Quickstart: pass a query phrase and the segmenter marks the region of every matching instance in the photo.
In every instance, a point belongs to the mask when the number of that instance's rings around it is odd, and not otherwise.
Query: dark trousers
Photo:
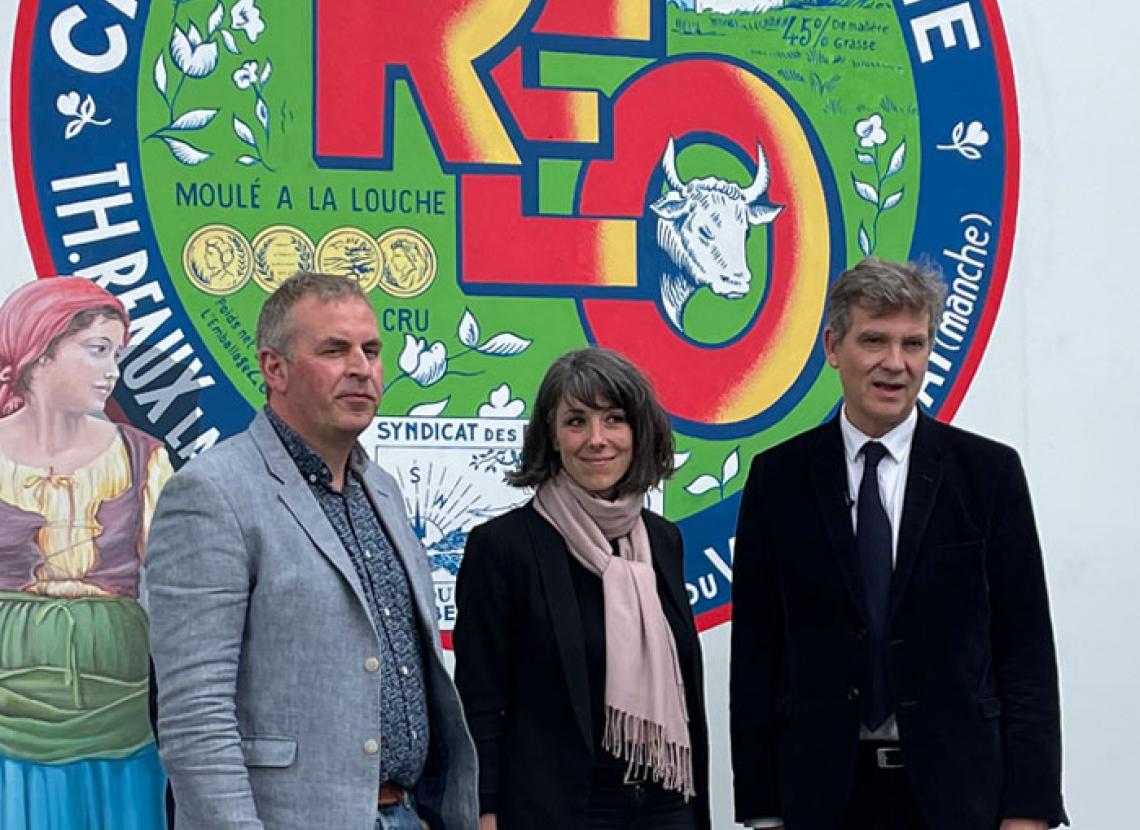
[[[696,820],[691,806],[687,804],[679,793],[664,790],[660,785],[649,782],[636,784],[623,784],[624,769],[602,762],[593,777],[589,802],[582,826],[583,830],[696,830]]]
[[[865,741],[860,744],[853,794],[840,826],[844,830],[929,830],[929,826],[919,812],[905,767],[887,768],[880,767],[879,748],[888,747],[887,764],[905,763],[890,746],[875,742]]]

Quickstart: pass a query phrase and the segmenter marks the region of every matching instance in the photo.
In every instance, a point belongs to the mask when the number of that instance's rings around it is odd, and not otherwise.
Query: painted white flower
[[[195,78],[201,78],[211,73],[217,65],[218,55],[217,43],[209,42],[204,43],[195,25],[191,24],[187,32],[175,25],[171,43],[171,55],[175,64],[185,75]]]
[[[247,89],[258,82],[259,66],[257,60],[247,60],[238,69],[234,71],[232,77],[234,82],[238,89]]]
[[[404,347],[398,360],[398,364],[401,370],[421,386],[429,386],[441,379],[447,370],[447,355],[446,346],[440,341],[436,341],[429,348],[425,339],[419,339],[406,333]]]
[[[966,129],[964,136],[961,143],[980,147],[988,144],[989,139],[989,135],[980,121],[975,120],[970,122]]]
[[[491,418],[516,418],[521,415],[525,408],[524,400],[511,398],[511,390],[508,384],[504,383],[490,393],[489,401],[480,405],[478,409],[478,417]]]
[[[65,116],[77,116],[79,112],[81,97],[78,92],[73,91],[57,96],[56,106],[59,113]]]
[[[261,11],[257,6],[255,0],[238,0],[231,9],[231,22],[233,28],[245,32],[251,43],[256,42],[257,38],[264,30],[266,25],[261,18]]]
[[[963,121],[958,121],[951,130],[950,143],[936,145],[936,149],[951,151],[956,151],[968,160],[976,161],[982,158],[982,153],[980,149],[989,143],[990,137],[982,122],[975,120],[967,124]]]
[[[882,125],[882,118],[880,114],[876,113],[855,124],[855,133],[859,138],[860,147],[870,148],[882,145],[887,141],[888,136]]]

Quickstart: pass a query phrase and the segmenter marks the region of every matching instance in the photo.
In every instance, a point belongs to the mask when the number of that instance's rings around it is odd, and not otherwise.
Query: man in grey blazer
[[[164,488],[150,532],[145,573],[157,685],[160,752],[174,790],[176,830],[309,830],[320,827],[341,830],[474,830],[477,826],[476,759],[457,694],[441,660],[431,579],[422,548],[407,522],[396,481],[369,460],[355,439],[371,423],[381,397],[382,371],[376,316],[355,282],[336,276],[301,273],[284,282],[263,306],[257,329],[259,360],[269,401],[246,431],[187,464]]]

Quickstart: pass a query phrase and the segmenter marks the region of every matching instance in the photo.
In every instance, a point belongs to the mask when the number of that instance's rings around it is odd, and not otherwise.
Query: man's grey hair
[[[308,272],[298,272],[281,283],[263,304],[258,319],[256,330],[256,343],[258,351],[267,348],[286,357],[290,356],[293,334],[290,324],[290,314],[293,307],[306,296],[313,296],[322,301],[326,302],[356,297],[367,302],[367,298],[356,281],[343,276]]]
[[[828,327],[837,341],[842,341],[849,330],[852,307],[858,305],[875,317],[903,310],[928,313],[929,323],[928,337],[932,343],[939,324],[947,292],[945,283],[932,268],[913,262],[897,262],[868,257],[841,274],[829,292]]]

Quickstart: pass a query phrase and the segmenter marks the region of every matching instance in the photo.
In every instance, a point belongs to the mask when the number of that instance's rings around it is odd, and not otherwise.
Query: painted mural
[[[116,361],[127,340],[128,319],[121,303],[105,290],[80,278],[41,280],[19,287],[0,307],[0,483],[0,703],[0,825],[8,830],[62,830],[66,828],[165,828],[163,776],[149,719],[149,667],[146,618],[139,601],[139,575],[147,529],[159,490],[172,471],[164,448],[145,432],[103,418],[104,407],[120,374]]]
[[[256,316],[264,298],[294,270],[326,270],[359,281],[373,302],[382,330],[386,379],[382,408],[362,442],[402,482],[409,516],[431,558],[445,643],[454,624],[453,588],[468,530],[520,500],[501,478],[514,465],[538,379],[556,355],[592,342],[622,351],[651,377],[677,431],[677,472],[653,502],[684,531],[689,595],[702,629],[728,621],[735,517],[747,462],[755,453],[832,415],[841,392],[820,345],[827,288],[842,269],[866,255],[925,259],[940,267],[950,290],[920,405],[943,420],[951,419],[978,365],[999,305],[1009,266],[1018,193],[1019,137],[1011,64],[996,0],[385,0],[322,0],[285,4],[253,0],[21,0],[11,76],[16,174],[29,246],[40,274],[70,273],[110,291],[131,315],[114,403],[128,420],[163,443],[175,467],[243,428],[264,398],[253,345]]]

